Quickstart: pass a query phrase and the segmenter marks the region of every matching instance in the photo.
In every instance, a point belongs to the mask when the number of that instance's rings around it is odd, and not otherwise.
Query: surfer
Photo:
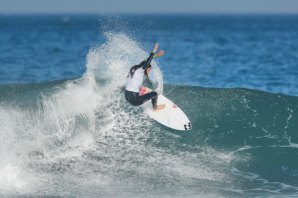
[[[134,106],[138,106],[150,100],[151,100],[153,107],[154,110],[157,111],[163,109],[165,106],[165,104],[157,105],[158,94],[154,91],[152,91],[143,95],[139,95],[143,84],[144,77],[146,75],[148,79],[148,74],[152,68],[151,63],[152,59],[164,55],[165,52],[162,50],[155,54],[158,49],[158,44],[155,44],[154,48],[147,60],[141,62],[140,64],[132,66],[129,71],[127,83],[125,89],[125,97],[128,102],[132,105]]]

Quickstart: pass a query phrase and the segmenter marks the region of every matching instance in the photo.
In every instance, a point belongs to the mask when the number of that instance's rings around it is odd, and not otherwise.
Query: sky
[[[203,14],[214,13],[234,13],[238,14],[241,13],[245,14],[249,13],[253,14],[272,13],[277,14],[298,13],[298,0],[0,0],[0,14],[26,13],[30,14],[39,13],[86,13],[96,14],[103,13],[179,13],[199,13]]]

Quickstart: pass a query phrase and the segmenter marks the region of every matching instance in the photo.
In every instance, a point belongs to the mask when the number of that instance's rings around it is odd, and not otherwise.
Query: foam
[[[21,171],[19,167],[11,164],[7,164],[5,165],[1,165],[0,170],[0,192],[2,191],[9,190],[14,191],[22,189],[25,185],[25,183],[20,176],[20,173]]]
[[[2,158],[6,162],[0,165],[0,172],[6,180],[0,180],[0,189],[18,189],[21,194],[27,192],[34,194],[65,196],[72,195],[88,197],[94,197],[98,195],[136,194],[145,195],[155,192],[162,195],[180,193],[199,193],[196,185],[208,187],[211,181],[222,188],[229,188],[230,182],[226,183],[224,170],[233,159],[232,155],[206,148],[202,148],[203,152],[195,153],[187,150],[178,152],[174,149],[181,136],[172,134],[163,134],[165,131],[153,121],[143,115],[141,109],[128,105],[119,88],[125,84],[127,72],[131,66],[143,60],[149,55],[139,45],[139,44],[123,34],[106,33],[107,41],[102,45],[90,49],[86,59],[86,71],[81,78],[64,82],[53,87],[50,92],[41,92],[39,103],[24,110],[14,107],[7,107],[10,109],[0,111],[0,117],[4,119],[6,124],[0,126],[3,135],[7,135],[8,141],[3,142],[0,146]],[[150,76],[155,85],[158,92],[162,93],[163,89],[162,75],[154,60],[153,67],[154,75]],[[163,147],[163,144],[173,145],[173,148]]]
[[[101,142],[104,146],[112,142],[105,140],[109,135],[115,142],[116,146],[121,139],[127,141],[129,138],[126,132],[135,128],[138,124],[139,118],[133,119],[128,113],[123,110],[123,102],[119,88],[125,84],[126,76],[129,68],[133,65],[141,61],[149,55],[142,49],[141,49],[136,42],[130,39],[125,34],[118,34],[106,33],[107,42],[101,46],[92,48],[88,54],[86,61],[86,72],[81,78],[63,83],[54,87],[51,92],[41,93],[40,102],[33,107],[29,107],[24,110],[17,107],[13,107],[6,104],[6,108],[0,108],[0,117],[3,123],[0,127],[1,136],[6,138],[1,140],[0,153],[1,157],[0,172],[1,177],[0,182],[0,189],[5,191],[6,189],[13,190],[24,188],[34,190],[33,184],[44,181],[48,181],[53,175],[50,174],[53,164],[63,162],[60,160],[74,160],[78,166],[76,169],[82,171],[80,164],[84,164],[82,157],[87,151],[91,152],[95,150],[95,145]],[[153,70],[160,81],[151,79],[158,84],[157,90],[162,93],[162,76],[155,62],[153,60]],[[151,125],[145,119],[140,127]],[[127,123],[135,127],[129,128],[123,128]],[[20,175],[31,174],[29,177],[23,179]],[[36,178],[34,182],[27,182],[28,178]],[[126,147],[132,144],[129,140]],[[16,164],[25,164],[21,167]],[[82,174],[80,171],[75,174]],[[49,174],[41,173],[45,171]]]

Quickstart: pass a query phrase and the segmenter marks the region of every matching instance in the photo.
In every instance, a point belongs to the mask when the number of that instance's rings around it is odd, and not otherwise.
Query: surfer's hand
[[[155,53],[157,50],[159,46],[158,43],[156,43],[152,52]]]
[[[165,52],[166,51],[162,50],[157,53],[157,57],[163,56],[165,53]]]

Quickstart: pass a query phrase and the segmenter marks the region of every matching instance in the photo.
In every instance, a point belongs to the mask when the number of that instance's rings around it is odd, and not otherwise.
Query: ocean
[[[298,197],[298,192],[298,34],[298,15],[85,15],[0,15],[0,197]],[[144,115],[140,108],[129,105],[124,98],[123,88],[129,68],[147,58],[156,41],[167,54],[153,61],[153,69],[149,76],[156,91],[165,95],[181,107],[192,122],[192,131],[175,131],[161,125]]]

